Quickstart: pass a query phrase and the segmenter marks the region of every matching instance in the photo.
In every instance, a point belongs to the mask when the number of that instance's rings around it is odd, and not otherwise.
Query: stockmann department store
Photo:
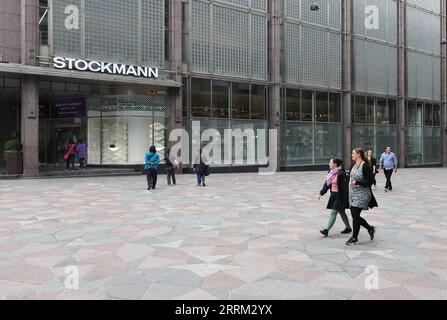
[[[276,161],[281,169],[304,169],[325,167],[330,158],[337,157],[349,161],[350,149],[358,146],[373,150],[376,156],[388,145],[398,154],[401,166],[447,166],[445,108],[446,92],[445,65],[446,47],[440,40],[446,38],[446,7],[444,1],[354,0],[327,0],[314,1],[292,0],[190,0],[180,1],[158,0],[21,0],[22,6],[7,2],[0,13],[0,31],[9,37],[0,37],[0,149],[9,139],[19,138],[23,145],[24,175],[34,176],[45,167],[64,168],[64,147],[70,139],[86,141],[88,166],[140,166],[149,145],[170,146],[169,135],[172,129],[182,128],[191,134],[200,120],[200,133],[212,128],[223,136],[226,129],[276,129]],[[250,165],[229,160],[223,167],[227,170],[252,170]],[[0,159],[0,175],[4,172],[5,163]],[[17,22],[5,18],[17,16]],[[254,168],[262,162],[257,157]]]

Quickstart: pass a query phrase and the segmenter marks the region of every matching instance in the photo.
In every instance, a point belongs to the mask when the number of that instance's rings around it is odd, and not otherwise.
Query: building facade
[[[63,161],[64,146],[69,138],[86,140],[88,148],[88,164],[100,166],[139,166],[149,145],[169,146],[169,131],[182,127],[192,134],[212,128],[223,137],[226,129],[276,129],[277,167],[283,170],[303,170],[324,166],[331,158],[338,157],[349,162],[350,150],[358,146],[372,150],[378,156],[386,146],[391,146],[398,155],[401,166],[447,166],[446,63],[447,46],[441,43],[447,36],[445,0],[212,0],[1,0],[0,8],[0,150],[10,138],[22,139],[24,158],[24,176],[37,176],[41,165],[57,165]],[[248,163],[239,163],[234,157],[221,166],[226,170],[249,170]]]

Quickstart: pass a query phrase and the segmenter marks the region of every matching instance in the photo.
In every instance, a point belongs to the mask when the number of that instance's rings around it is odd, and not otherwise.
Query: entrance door
[[[80,137],[81,131],[81,126],[58,126],[55,131],[56,153],[56,157],[55,162],[58,163],[64,162],[64,159],[63,159],[65,151],[65,147],[69,140],[73,139],[76,143]]]

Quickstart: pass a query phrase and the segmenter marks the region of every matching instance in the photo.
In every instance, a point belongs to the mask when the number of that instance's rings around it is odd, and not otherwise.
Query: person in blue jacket
[[[155,189],[157,181],[158,167],[159,161],[160,163],[160,158],[156,150],[156,146],[151,146],[149,152],[146,153],[145,158],[145,168],[147,179],[148,186],[148,190]]]

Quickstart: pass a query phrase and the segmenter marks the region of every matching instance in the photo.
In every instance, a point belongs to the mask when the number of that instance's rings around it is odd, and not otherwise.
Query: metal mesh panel
[[[192,30],[191,34],[192,50],[192,66],[195,72],[209,72],[210,56],[210,4],[194,0],[192,3]]]
[[[388,80],[388,94],[393,95],[397,95],[397,48],[393,47],[387,47],[388,64],[387,68]]]
[[[142,31],[142,46],[141,44],[142,52],[142,60],[143,64],[149,64],[147,65],[162,67],[165,59],[164,46],[165,29],[164,26],[164,14],[165,10],[164,5],[164,1],[156,0],[142,0]]]
[[[397,2],[394,0],[354,0],[354,33],[360,35],[374,38],[394,43],[397,43]],[[379,14],[378,25],[378,29],[367,29],[365,21],[367,17],[365,10],[367,6],[376,6]]]
[[[300,0],[285,0],[285,8],[284,13],[286,17],[299,20],[300,18]]]
[[[339,0],[329,0],[329,26],[336,29],[341,30],[342,18],[342,14],[341,1]]]
[[[214,72],[218,74],[227,74],[235,76],[247,77],[249,74],[249,50],[247,44],[247,34],[249,34],[249,14],[241,11],[230,9],[224,7],[214,6],[213,12],[214,54]]]
[[[376,43],[367,41],[366,46],[367,80],[366,79],[368,91],[382,93],[387,93],[387,83],[386,79],[387,71],[387,61],[383,58],[387,56],[387,47],[383,45]]]
[[[101,59],[117,61],[129,63],[136,63],[138,58],[138,1],[128,1],[124,2],[119,0],[85,0],[85,43],[86,57],[93,59]]]
[[[440,30],[440,17],[408,6],[407,9],[407,46],[413,48],[420,49],[437,54],[440,54],[440,41],[441,37]]]
[[[441,100],[441,58],[439,57],[432,57],[433,69],[433,88],[434,92],[433,95],[433,99],[439,101]]]
[[[439,13],[440,11],[440,0],[407,0],[408,3],[412,4],[425,9],[434,11]]]
[[[79,11],[79,21],[81,18],[81,0],[61,0],[57,1],[54,1],[52,10],[53,16],[53,50],[56,55],[66,55],[81,56],[81,27],[79,23],[79,29],[72,29],[68,30],[65,26],[65,19],[68,17],[65,13],[65,8],[70,5],[73,5],[77,7]]]
[[[329,47],[328,60],[328,86],[334,88],[341,88],[341,71],[342,73],[341,67],[342,61],[341,63],[342,57],[341,38],[341,34],[335,33],[329,33],[329,44],[328,49]]]
[[[327,86],[327,47],[328,41],[327,32],[322,30],[302,26],[302,47],[301,45],[302,53],[302,83],[310,85]]]
[[[252,70],[251,70],[253,78],[263,80],[267,79],[268,52],[268,48],[267,33],[268,33],[267,26],[268,21],[266,16],[252,15],[251,25],[252,41]]]
[[[250,0],[217,0],[220,2],[228,3],[237,5],[247,7],[250,5]]]
[[[328,26],[328,14],[329,16],[328,7],[328,0],[321,0],[318,2],[319,6],[319,10],[317,11],[311,11],[310,8],[314,1],[312,0],[302,0],[301,2],[302,6],[301,15],[301,20],[317,24],[324,26]],[[336,1],[334,0],[329,0],[330,1]]]
[[[408,76],[408,95],[413,98],[434,99],[433,95],[435,86],[440,87],[440,80],[434,81],[434,78],[439,79],[441,74],[435,75],[433,71],[433,61],[438,60],[438,68],[440,68],[440,62],[439,58],[434,58],[430,56],[409,51],[407,54]],[[439,100],[439,97],[434,98]],[[440,89],[436,89],[437,92]]]
[[[357,91],[366,91],[366,64],[365,60],[366,54],[366,50],[365,41],[356,39],[354,40],[355,60],[355,85]]]
[[[285,42],[286,76],[287,82],[292,83],[299,83],[300,81],[300,26],[296,24],[285,22]]]
[[[252,6],[253,8],[258,10],[267,11],[267,0],[252,0]]]

